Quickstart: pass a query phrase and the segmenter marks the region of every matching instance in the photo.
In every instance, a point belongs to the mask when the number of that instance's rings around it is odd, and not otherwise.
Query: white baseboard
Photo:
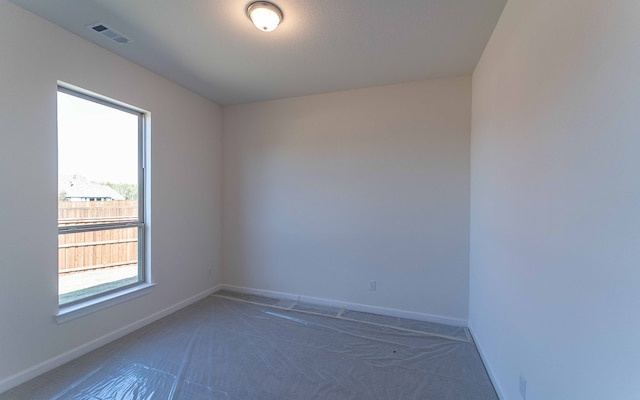
[[[220,290],[220,285],[217,285],[182,301],[174,305],[157,312],[142,319],[98,338],[40,363],[34,366],[17,373],[0,381],[0,394],[10,389],[66,363],[132,332],[175,312],[208,296],[214,292]]]
[[[390,316],[444,324],[463,327],[467,327],[468,321],[464,319],[443,316],[384,307],[355,303],[346,302],[338,300],[298,295],[289,293],[244,287],[225,284],[216,286],[221,290],[228,290],[248,294],[257,295],[297,301],[326,306],[345,308],[350,310]]]
[[[506,398],[503,393],[489,362],[482,348],[481,343],[477,340],[477,336],[474,335],[472,327],[470,323],[468,328],[473,340],[482,360],[495,390],[500,400],[502,400]]]
[[[221,290],[223,290],[223,286],[222,284],[218,284],[212,288],[211,292],[212,294],[217,292]]]

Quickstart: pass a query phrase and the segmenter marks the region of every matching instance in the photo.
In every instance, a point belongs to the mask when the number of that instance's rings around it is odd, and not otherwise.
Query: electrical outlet
[[[375,281],[369,281],[369,290],[371,291],[375,291],[377,286],[377,282]]]
[[[526,400],[526,381],[524,377],[520,375],[519,380],[519,391],[520,395],[523,400]]]

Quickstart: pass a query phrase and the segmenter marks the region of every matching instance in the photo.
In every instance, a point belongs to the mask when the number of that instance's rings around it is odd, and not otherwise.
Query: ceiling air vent
[[[116,42],[121,44],[125,44],[131,41],[131,40],[113,29],[100,22],[88,25],[87,26],[88,28]]]

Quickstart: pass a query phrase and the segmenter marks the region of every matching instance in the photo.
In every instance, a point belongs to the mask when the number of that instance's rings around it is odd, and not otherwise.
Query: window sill
[[[55,317],[57,323],[62,324],[87,315],[133,299],[150,293],[155,285],[155,283],[144,283],[134,287],[104,296],[69,306],[60,307],[58,312]]]

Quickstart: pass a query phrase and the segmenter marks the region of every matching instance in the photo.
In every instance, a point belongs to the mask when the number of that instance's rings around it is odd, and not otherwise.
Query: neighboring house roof
[[[90,181],[83,177],[77,176],[60,176],[58,184],[58,192],[59,198],[64,194],[63,198],[67,200],[70,199],[90,199],[113,200],[124,200],[124,197],[114,189],[106,185]]]

